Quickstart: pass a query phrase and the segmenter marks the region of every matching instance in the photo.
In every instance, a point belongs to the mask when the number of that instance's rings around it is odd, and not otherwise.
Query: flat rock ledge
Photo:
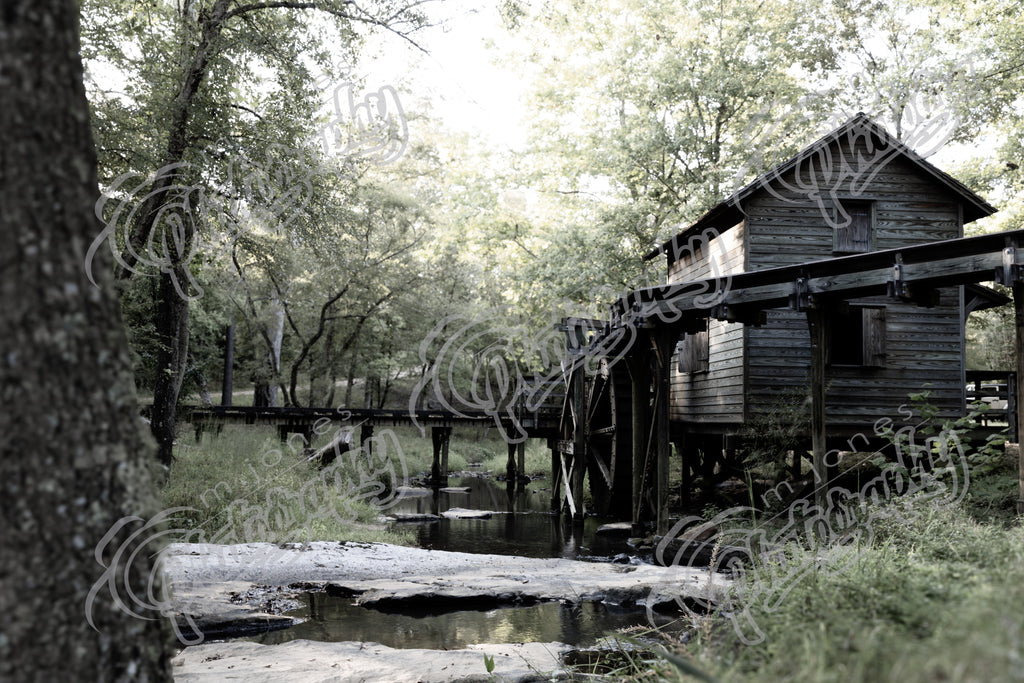
[[[504,514],[504,513],[482,510],[475,510],[455,507],[441,513],[442,516],[449,519],[490,519],[493,515]]]
[[[354,595],[358,604],[383,609],[420,604],[454,610],[483,605],[511,605],[560,600],[572,602],[595,601],[627,606],[677,606],[696,598],[717,603],[732,584],[726,576],[681,566],[628,565],[436,551],[377,543],[317,542],[306,544],[247,544],[241,545],[171,544],[164,553],[164,568],[173,596],[172,609],[181,624],[188,616],[211,638],[247,618],[254,626],[261,622],[272,628],[282,625],[273,603],[259,600],[265,593],[278,602],[287,598],[289,591],[326,590]],[[483,654],[493,647],[502,652],[502,661],[516,662],[512,669],[496,669],[497,680],[549,680],[538,675],[558,670],[564,646],[551,644],[481,645],[458,651],[435,651],[438,669],[428,668],[423,650],[392,650],[379,644],[294,642],[282,645],[264,646],[248,642],[211,643],[186,648],[176,660],[175,677],[179,681],[261,680],[334,681],[421,681],[488,680]],[[333,666],[351,656],[352,665]],[[404,670],[405,662],[415,662],[414,668]],[[241,602],[239,595],[257,596]]]
[[[172,660],[174,680],[178,683],[205,683],[213,681],[244,681],[248,683],[342,683],[371,681],[383,683],[500,681],[506,682],[547,681],[568,678],[561,661],[562,655],[572,648],[560,643],[534,643],[503,645],[478,645],[459,650],[443,651],[416,649],[394,649],[375,643],[347,642],[329,643],[299,640],[272,646],[248,642],[213,643],[187,648]],[[485,654],[494,658],[494,670],[489,675],[484,662]]]

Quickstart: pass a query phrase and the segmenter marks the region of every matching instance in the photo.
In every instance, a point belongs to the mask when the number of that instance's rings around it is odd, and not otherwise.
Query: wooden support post
[[[452,428],[445,426],[434,426],[431,430],[433,453],[433,459],[431,473],[431,484],[434,486],[446,486],[448,482],[448,458],[450,439]]]
[[[827,352],[830,341],[830,316],[819,304],[819,307],[811,308],[806,311],[811,340],[811,358],[810,383],[813,468],[815,483],[814,496],[815,504],[823,510],[827,509],[827,487],[831,478],[826,463],[826,374]]]
[[[548,438],[548,445],[551,455],[551,497],[550,506],[552,512],[556,512],[560,509],[561,497],[560,493],[561,487],[560,454],[558,440],[557,438]]]
[[[658,366],[655,395],[656,444],[655,483],[655,512],[657,533],[662,534],[668,531],[668,509],[670,460],[671,454],[670,427],[671,392],[671,362],[677,336],[667,331],[659,331],[656,336]]]
[[[635,533],[639,534],[643,519],[645,469],[647,449],[647,439],[649,427],[648,418],[650,395],[650,383],[649,360],[646,353],[646,340],[641,339],[634,344],[633,351],[628,357],[628,366],[630,374],[632,403],[631,409],[632,423],[632,453],[633,457],[632,478],[632,522]]]
[[[364,451],[367,457],[372,456],[372,444],[371,439],[373,438],[374,426],[372,423],[364,423],[361,428],[360,433],[360,446]]]
[[[519,443],[517,449],[518,463],[517,470],[518,474],[517,479],[517,488],[521,489],[525,488],[525,484],[529,481],[525,471],[525,452],[526,444],[525,440]]]
[[[1024,429],[1024,283],[1016,279],[1012,285],[1012,290],[1014,302],[1016,337],[1016,375],[1015,379],[1016,407],[1016,423],[1018,430],[1017,438],[1019,454],[1018,458],[1019,482],[1019,489],[1017,505],[1017,514],[1024,514],[1024,448],[1021,443],[1020,429]]]
[[[585,512],[583,503],[584,477],[586,471],[587,445],[586,439],[585,390],[585,374],[581,363],[572,376],[573,413],[575,417],[575,428],[573,436],[574,443],[573,447],[571,479],[569,483],[576,509],[576,513],[573,517],[574,524],[582,524]]]
[[[709,437],[705,437],[701,442],[701,457],[702,497],[706,500],[711,500],[716,490],[715,483],[715,471],[720,451],[718,443],[713,439]]]
[[[517,444],[513,443],[507,443],[507,450],[508,454],[506,468],[506,486],[511,488],[515,486],[517,474],[516,460]]]

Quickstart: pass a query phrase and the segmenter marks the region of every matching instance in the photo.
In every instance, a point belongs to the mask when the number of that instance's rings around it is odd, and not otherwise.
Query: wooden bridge
[[[448,457],[452,430],[457,425],[496,426],[506,434],[522,431],[529,438],[547,439],[553,444],[559,432],[560,417],[565,393],[560,382],[556,388],[533,377],[525,377],[525,388],[512,408],[499,411],[423,409],[416,410],[296,407],[212,406],[181,406],[179,414],[194,426],[197,442],[208,428],[218,429],[225,424],[268,425],[276,427],[281,440],[294,446],[297,439],[303,448],[310,448],[315,436],[326,434],[344,426],[359,430],[359,443],[365,447],[370,444],[377,426],[414,426],[425,432],[429,427],[433,446],[432,483],[443,486],[447,483]],[[507,482],[525,484],[525,441],[508,444]],[[544,397],[543,401],[526,400],[535,397]]]

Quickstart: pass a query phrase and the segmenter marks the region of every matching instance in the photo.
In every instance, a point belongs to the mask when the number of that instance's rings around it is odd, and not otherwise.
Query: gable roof
[[[959,181],[942,171],[891,135],[884,128],[861,111],[842,124],[803,149],[791,158],[759,176],[705,213],[702,217],[656,249],[645,255],[644,260],[650,260],[664,253],[671,254],[675,245],[708,228],[727,229],[740,222],[745,216],[740,204],[756,191],[767,187],[803,162],[844,138],[854,139],[868,135],[872,136],[889,157],[900,156],[915,164],[921,172],[959,197],[963,205],[963,216],[965,224],[996,212],[995,208]]]

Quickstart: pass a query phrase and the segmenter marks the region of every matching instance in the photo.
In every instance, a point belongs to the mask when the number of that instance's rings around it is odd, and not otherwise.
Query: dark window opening
[[[885,348],[886,329],[885,328],[885,307],[851,306],[844,311],[838,311],[832,314],[832,324],[829,349],[829,364],[835,366],[885,367]]]

